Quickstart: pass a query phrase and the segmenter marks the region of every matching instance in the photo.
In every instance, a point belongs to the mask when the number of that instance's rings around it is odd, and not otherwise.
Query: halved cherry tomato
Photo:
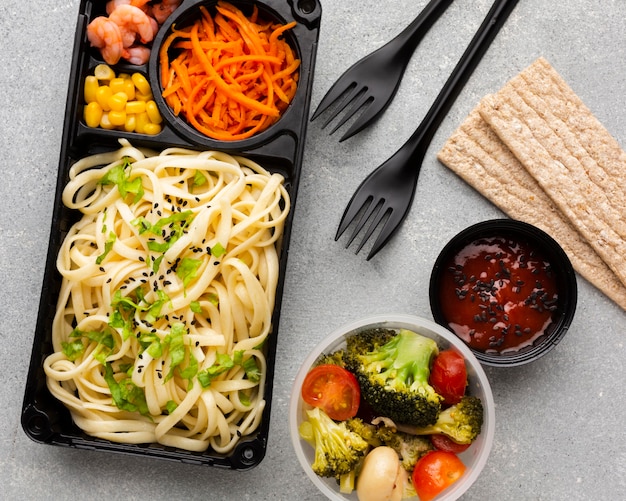
[[[430,501],[440,493],[458,480],[462,476],[465,471],[465,466],[462,462],[454,453],[442,451],[431,451],[424,455],[417,463],[414,469],[412,476],[413,485],[418,495],[420,501]]]
[[[325,364],[313,368],[306,376],[301,390],[303,400],[310,405],[321,408],[332,420],[346,420],[356,416],[360,400],[360,388],[356,377],[349,371],[339,366],[330,364]]]
[[[467,372],[463,356],[457,352],[452,350],[444,350],[439,353],[434,360],[429,379],[431,385],[444,399],[444,404],[451,405],[458,403],[465,394],[467,383]]]
[[[447,436],[442,434],[432,434],[431,437],[431,441],[433,445],[436,449],[457,454],[463,452],[469,448],[471,444],[460,444],[455,442]]]

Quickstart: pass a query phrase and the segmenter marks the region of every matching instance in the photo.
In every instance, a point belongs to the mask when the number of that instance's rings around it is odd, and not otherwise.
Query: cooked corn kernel
[[[125,110],[128,99],[127,95],[123,92],[117,92],[110,97],[108,101],[109,106],[111,110],[120,112]]]
[[[93,101],[88,104],[84,107],[84,118],[86,123],[88,127],[92,127],[94,128],[99,126],[103,113],[101,106],[97,102]]]
[[[108,114],[110,122],[115,126],[124,126],[126,122],[126,116],[127,118],[125,111],[110,110]]]
[[[131,101],[135,99],[136,90],[135,85],[129,76],[125,78],[124,79],[124,92],[127,96],[129,101]]]
[[[113,93],[122,92],[124,92],[125,85],[124,80],[123,78],[117,77],[112,79],[109,83],[109,87],[110,87]]]
[[[86,77],[84,84],[84,98],[86,103],[88,104],[96,101],[96,95],[99,85],[98,81],[96,77],[91,75]]]
[[[129,101],[126,103],[125,110],[127,114],[134,114],[141,113],[146,111],[146,103],[143,101],[138,101],[134,100],[136,101]]]
[[[136,126],[135,128],[136,132],[144,134],[145,125],[150,123],[150,120],[148,115],[147,112],[143,112],[136,115]]]
[[[156,102],[152,100],[146,102],[146,112],[149,117],[151,122],[155,124],[159,124],[162,122],[162,118],[158,109]]]
[[[115,74],[114,70],[105,64],[100,64],[95,67],[94,71],[94,75],[97,80],[110,80],[115,78]]]
[[[150,123],[146,123],[143,129],[143,133],[149,135],[155,135],[161,132],[161,126],[160,124]]]
[[[101,128],[109,130],[114,128],[114,126],[111,122],[109,118],[109,114],[108,112],[104,112],[101,118],[100,122],[100,126]]]
[[[140,73],[134,73],[131,78],[135,86],[140,93],[146,95],[151,94],[151,90],[150,85],[147,79]]]
[[[136,128],[136,115],[134,114],[128,114],[127,112],[126,119],[124,126],[124,130],[127,132],[134,132]]]
[[[110,87],[106,86],[101,86],[97,89],[96,96],[96,100],[101,107],[105,111],[110,111],[110,106],[109,101],[113,93],[112,92]]]
[[[138,91],[137,91],[135,95],[135,100],[143,101],[145,102],[149,101],[153,99],[153,96],[151,92],[147,94],[144,94]]]

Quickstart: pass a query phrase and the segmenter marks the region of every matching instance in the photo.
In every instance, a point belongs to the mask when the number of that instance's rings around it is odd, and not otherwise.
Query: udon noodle
[[[53,352],[43,363],[49,391],[69,409],[75,423],[88,435],[123,443],[156,443],[192,451],[214,450],[224,454],[233,449],[240,437],[257,430],[263,412],[266,363],[263,346],[270,332],[279,272],[278,248],[290,205],[282,175],[272,174],[250,160],[218,152],[199,152],[173,148],[157,153],[140,150],[121,139],[121,149],[84,158],[73,165],[63,195],[63,204],[82,213],[82,218],[71,227],[60,248],[56,263],[63,281],[52,329]]]

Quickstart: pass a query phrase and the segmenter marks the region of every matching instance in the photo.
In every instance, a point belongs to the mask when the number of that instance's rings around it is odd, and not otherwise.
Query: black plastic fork
[[[431,0],[410,25],[388,43],[358,61],[347,70],[343,74],[332,86],[322,100],[311,117],[313,121],[335,103],[339,103],[322,126],[323,129],[351,104],[351,106],[330,132],[331,135],[360,110],[362,112],[341,138],[340,142],[358,133],[381,115],[391,102],[397,91],[408,63],[420,41],[453,0]]]
[[[367,260],[371,259],[389,240],[399,227],[407,215],[413,200],[420,171],[425,154],[438,127],[491,43],[519,0],[496,0],[469,45],[423,120],[414,133],[398,151],[370,174],[360,185],[352,197],[344,213],[335,238],[336,241],[359,215],[358,221],[346,246],[347,248],[370,220],[369,225],[356,251],[357,254],[383,220],[383,225],[368,255]]]

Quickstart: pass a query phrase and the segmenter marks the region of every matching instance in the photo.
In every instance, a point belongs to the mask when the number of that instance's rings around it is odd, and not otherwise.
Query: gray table
[[[423,116],[489,7],[490,0],[456,0],[431,31],[412,60],[398,95],[384,117],[373,127],[341,145],[313,122],[308,134],[286,280],[278,348],[268,453],[257,469],[242,473],[39,445],[29,441],[18,424],[47,248],[78,0],[5,0],[0,18],[0,154],[3,175],[0,185],[0,319],[0,486],[0,499],[250,499],[311,500],[321,498],[298,465],[287,432],[287,411],[293,377],[309,349],[334,328],[369,313],[400,312],[430,317],[427,288],[431,265],[446,240],[467,225],[503,214],[435,160],[436,151],[483,95],[494,91],[539,56],[546,57],[618,140],[626,147],[626,3],[622,0],[521,1],[439,129],[425,160],[415,202],[406,222],[391,243],[369,263],[333,238],[346,202],[365,175],[401,145]],[[568,336],[546,358],[526,367],[507,370],[487,368],[496,401],[497,426],[493,451],[481,477],[466,495],[466,500],[617,500],[626,498],[626,441],[623,424],[626,407],[624,394],[626,314],[586,282],[579,278],[579,307]],[[361,1],[329,0],[325,2],[312,101],[314,106],[348,65],[394,36],[427,2],[422,0]]]

